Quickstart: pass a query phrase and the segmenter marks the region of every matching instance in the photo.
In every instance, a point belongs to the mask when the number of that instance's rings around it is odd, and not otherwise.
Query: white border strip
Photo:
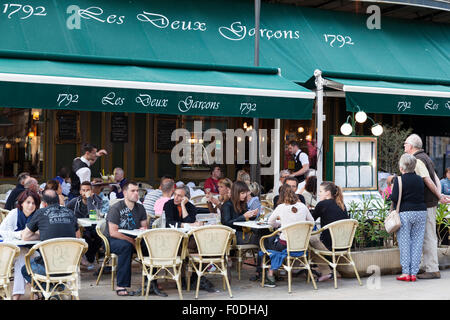
[[[450,98],[450,91],[446,92],[440,91],[430,91],[424,90],[404,89],[392,88],[376,87],[358,86],[348,85],[343,85],[343,91],[348,92],[372,93],[379,94],[402,95],[416,96],[435,97],[446,98]]]
[[[71,85],[95,87],[122,88],[133,89],[154,90],[184,92],[211,93],[218,94],[243,95],[274,97],[311,99],[315,99],[315,93],[311,92],[280,90],[230,87],[178,84],[151,82],[116,80],[88,78],[81,78],[57,76],[34,75],[20,74],[0,73],[0,81],[47,84],[62,85]]]

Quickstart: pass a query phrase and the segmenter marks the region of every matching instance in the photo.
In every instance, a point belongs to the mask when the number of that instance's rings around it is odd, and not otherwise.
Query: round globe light
[[[355,120],[359,123],[364,123],[367,119],[367,114],[363,111],[358,111],[355,115]]]
[[[371,131],[374,136],[380,136],[383,132],[383,127],[379,124],[374,124],[376,125],[372,126]]]
[[[340,130],[342,134],[347,136],[351,134],[353,130],[351,125],[347,122],[343,124],[340,128]]]

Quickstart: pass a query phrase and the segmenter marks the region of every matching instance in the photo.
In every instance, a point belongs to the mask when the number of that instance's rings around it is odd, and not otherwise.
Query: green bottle
[[[89,211],[89,219],[91,220],[95,220],[97,219],[97,215],[96,210],[93,209]]]

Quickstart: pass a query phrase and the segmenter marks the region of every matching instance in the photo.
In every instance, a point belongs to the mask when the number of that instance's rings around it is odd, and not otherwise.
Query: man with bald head
[[[38,181],[34,178],[33,177],[29,177],[25,180],[24,185],[24,187],[25,189],[29,189],[37,193],[39,193],[39,185]]]
[[[125,198],[124,197],[123,190],[123,186],[128,182],[126,178],[124,176],[124,171],[122,168],[118,167],[114,169],[113,173],[114,175],[114,179],[116,183],[113,186],[111,193],[114,193],[116,198],[121,199]],[[113,197],[115,196],[113,195],[109,195]]]

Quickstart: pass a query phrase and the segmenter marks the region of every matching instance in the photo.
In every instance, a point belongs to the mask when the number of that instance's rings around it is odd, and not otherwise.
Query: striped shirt
[[[154,206],[155,202],[160,198],[162,197],[162,192],[160,189],[156,189],[148,192],[145,197],[143,203],[143,205],[148,215],[155,215]]]

